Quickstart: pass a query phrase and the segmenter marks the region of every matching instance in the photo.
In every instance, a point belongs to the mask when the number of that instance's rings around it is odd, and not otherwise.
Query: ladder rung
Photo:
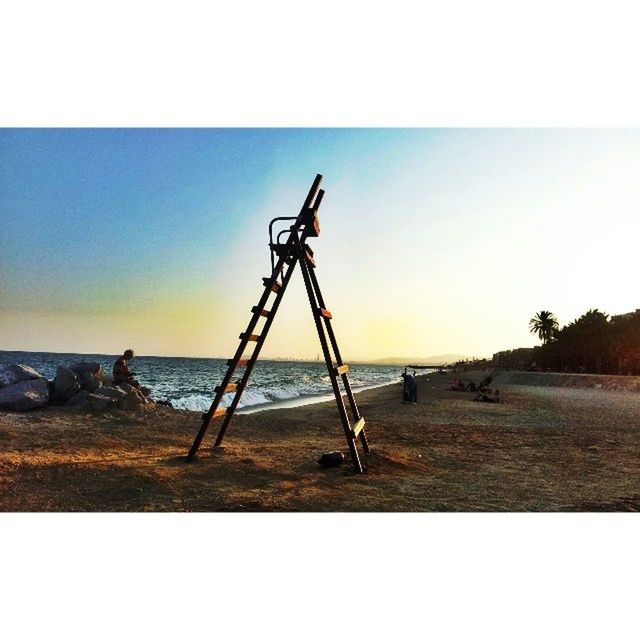
[[[332,315],[331,312],[326,309],[320,308],[319,307],[319,312],[320,316],[321,316],[328,319],[332,319]]]
[[[269,317],[270,315],[270,311],[265,309],[260,309],[259,307],[255,306],[250,310],[254,313],[258,313],[263,317]]]
[[[215,410],[213,414],[212,419],[223,416],[227,413],[227,409],[225,408],[219,408]]]
[[[348,364],[344,364],[340,366],[334,368],[336,375],[341,375],[345,374],[349,371],[349,367]]]
[[[237,367],[247,366],[247,365],[250,361],[250,359],[239,359],[235,365]],[[232,366],[233,365],[235,361],[232,359],[226,361],[228,366]]]
[[[256,334],[247,334],[243,332],[243,333],[240,334],[239,338],[242,340],[246,339],[247,341],[256,342],[260,339],[260,336]]]
[[[272,292],[277,293],[279,292],[282,287],[282,285],[276,281],[273,280],[273,278],[262,278],[264,286],[270,288]]]
[[[361,417],[352,427],[353,435],[354,438],[357,437],[360,432],[364,429],[365,423],[365,419]]]
[[[230,383],[226,385],[226,386],[223,393],[227,393],[234,392],[237,388],[238,385],[235,383]],[[220,391],[221,387],[222,386],[216,386],[214,390],[216,394]]]

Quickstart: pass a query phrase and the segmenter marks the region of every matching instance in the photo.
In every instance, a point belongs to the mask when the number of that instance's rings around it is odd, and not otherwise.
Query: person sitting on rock
[[[113,372],[113,384],[118,385],[125,383],[137,388],[141,388],[139,382],[135,380],[133,372],[129,368],[128,363],[135,355],[133,350],[127,349],[121,357],[114,363]]]

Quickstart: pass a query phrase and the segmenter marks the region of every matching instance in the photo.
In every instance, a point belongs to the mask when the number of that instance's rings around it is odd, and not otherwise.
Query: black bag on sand
[[[318,461],[319,464],[324,467],[333,467],[338,466],[344,462],[345,458],[344,454],[339,451],[335,451],[323,454]]]

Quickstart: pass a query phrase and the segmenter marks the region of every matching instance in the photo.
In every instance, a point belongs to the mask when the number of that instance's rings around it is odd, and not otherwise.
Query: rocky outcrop
[[[91,375],[98,380],[102,381],[104,377],[104,372],[100,364],[96,362],[88,362],[80,362],[76,363],[69,367],[73,371],[79,375],[86,373]]]
[[[104,372],[100,364],[95,362],[79,362],[67,367],[59,366],[53,381],[48,381],[35,370],[23,364],[0,365],[0,408],[18,411],[24,411],[39,408],[49,403],[71,407],[83,407],[97,411],[116,409],[131,411],[153,402],[145,397],[145,393],[136,387],[126,384],[115,386],[105,379]]]
[[[85,404],[87,399],[88,394],[96,392],[102,385],[101,381],[104,377],[102,368],[99,363],[91,362],[80,362],[68,367],[58,367],[54,381],[53,392],[51,402],[59,404],[64,404],[68,406],[81,406]],[[70,404],[69,401],[82,390],[88,392],[81,396],[78,400]]]
[[[10,364],[8,365],[0,365],[0,389],[10,386],[23,381],[41,378],[44,378],[37,371],[23,364]]]
[[[107,396],[95,394],[89,394],[87,397],[87,401],[86,406],[94,411],[103,412],[111,408],[115,408],[117,404],[116,400]]]
[[[54,380],[53,399],[62,403],[64,403],[81,390],[82,386],[79,381],[77,374],[70,369],[60,366],[57,370]]]
[[[136,388],[128,384],[124,384],[116,386],[109,384],[105,384],[100,386],[93,392],[89,392],[86,388],[79,391],[66,402],[64,406],[75,407],[83,407],[92,411],[101,412],[113,410],[135,411],[140,407],[154,402],[149,400]]]
[[[46,379],[39,377],[39,378],[24,380],[11,385],[7,386],[0,390],[0,408],[16,411],[26,411],[36,409],[47,405],[49,398],[49,387]]]
[[[112,400],[119,401],[123,400],[126,396],[127,392],[119,387],[115,386],[109,386],[105,385],[100,388],[95,394],[112,399]]]
[[[89,390],[91,392],[96,391],[102,384],[105,377],[104,372],[100,364],[96,362],[77,362],[68,368],[77,375],[83,389]]]
[[[67,400],[63,406],[70,407],[82,407],[87,404],[88,398],[90,392],[83,389],[78,392]]]
[[[97,378],[94,374],[88,371],[82,371],[78,373],[80,382],[82,388],[87,390],[93,392],[100,388],[102,384],[101,380]],[[102,369],[99,370],[102,372]]]

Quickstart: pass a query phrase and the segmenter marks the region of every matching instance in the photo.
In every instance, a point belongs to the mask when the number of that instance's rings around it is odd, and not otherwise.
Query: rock
[[[141,405],[149,404],[150,401],[146,398],[141,390],[127,383],[119,383],[118,388],[125,392],[125,397],[120,402],[120,407],[125,410],[136,410]]]
[[[106,396],[95,394],[88,394],[87,399],[87,406],[92,409],[98,411],[105,411],[112,407],[116,407],[117,401],[114,399]]]
[[[9,386],[4,387],[0,392],[0,407],[11,410],[18,411],[25,411],[39,408],[46,405],[49,399],[49,387],[46,379],[41,378],[25,380]]]
[[[96,391],[94,395],[98,395],[109,398],[113,400],[120,401],[127,396],[127,392],[117,387],[105,386],[103,385]]]
[[[64,402],[80,391],[81,387],[76,374],[71,370],[61,366],[57,370],[54,382],[55,399]]]
[[[89,391],[83,389],[74,395],[65,402],[65,407],[80,407],[86,405],[88,401]]]
[[[68,367],[73,371],[79,375],[86,372],[92,375],[97,379],[102,380],[104,375],[104,372],[100,364],[96,362],[79,362]]]
[[[88,371],[83,371],[78,374],[82,388],[87,390],[90,392],[94,392],[103,385],[102,384],[101,380],[97,378],[93,374]]]
[[[68,368],[77,373],[82,373],[85,371],[92,374],[97,377],[99,376],[101,377],[104,372],[101,367],[99,362],[77,362]]]
[[[118,404],[122,409],[128,411],[137,410],[140,405],[146,404],[146,400],[145,400],[136,394],[129,394]]]
[[[104,372],[100,364],[96,362],[78,362],[69,367],[77,376],[83,389],[94,392],[100,387],[104,378]]]
[[[0,389],[4,387],[10,386],[23,381],[42,378],[42,375],[32,368],[22,364],[11,364],[7,365],[0,365]]]
[[[344,454],[339,451],[335,451],[323,454],[318,461],[319,464],[324,467],[333,467],[341,465],[344,461]]]

